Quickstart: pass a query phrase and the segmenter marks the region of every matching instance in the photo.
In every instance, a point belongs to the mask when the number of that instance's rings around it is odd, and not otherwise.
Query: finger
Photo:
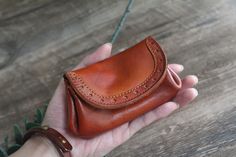
[[[100,47],[93,53],[84,58],[79,65],[76,66],[76,68],[82,68],[89,65],[105,59],[109,57],[110,57],[112,48],[112,45],[109,43],[107,43],[105,44]]]
[[[181,106],[184,106],[192,101],[197,97],[198,93],[198,91],[194,88],[188,88],[186,89],[180,90],[177,95],[174,99],[174,103],[175,102]]]
[[[169,115],[174,111],[179,108],[179,105],[177,103],[173,102],[167,102],[153,110],[148,112],[142,116],[130,122],[129,127],[130,134],[132,135],[142,128],[150,124],[155,121],[168,116]]]
[[[180,64],[169,64],[168,67],[171,68],[174,72],[179,73],[183,71],[184,70],[184,66]]]
[[[182,89],[192,88],[192,87],[198,83],[198,79],[197,76],[193,75],[189,75],[185,77],[182,81]]]

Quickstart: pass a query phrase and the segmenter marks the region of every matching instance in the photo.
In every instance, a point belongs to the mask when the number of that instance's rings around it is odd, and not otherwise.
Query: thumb
[[[112,44],[111,43],[107,43],[99,47],[96,51],[84,58],[78,66],[75,67],[77,68],[82,68],[94,63],[98,62],[107,58],[110,57],[112,48]]]

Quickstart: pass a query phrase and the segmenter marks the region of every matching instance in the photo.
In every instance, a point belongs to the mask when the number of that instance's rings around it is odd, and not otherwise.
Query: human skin
[[[101,157],[105,155],[118,146],[126,141],[131,137],[138,131],[151,123],[159,120],[166,117],[179,108],[184,106],[188,104],[197,97],[198,93],[196,89],[192,87],[197,84],[198,80],[197,76],[191,75],[187,75],[182,80],[182,87],[174,99],[169,102],[165,103],[151,111],[150,111],[134,120],[95,137],[91,139],[83,139],[72,135],[68,132],[66,122],[66,116],[65,109],[66,111],[65,89],[63,80],[61,80],[48,106],[44,120],[42,125],[47,125],[55,129],[65,136],[73,146],[72,157]],[[55,157],[60,156],[53,144],[47,139],[43,137],[33,137],[26,142],[18,151],[14,153],[11,157],[24,157],[30,154],[31,157]],[[111,55],[112,44],[107,43],[98,48],[95,52],[88,56],[83,59],[80,64],[75,67],[75,69],[82,68],[107,58]],[[168,66],[177,73],[180,73],[184,69],[182,65],[176,64],[169,64]]]

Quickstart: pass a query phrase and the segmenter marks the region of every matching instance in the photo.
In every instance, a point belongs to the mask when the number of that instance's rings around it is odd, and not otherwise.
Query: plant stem
[[[118,35],[119,34],[122,27],[128,15],[128,13],[129,13],[134,0],[129,0],[128,4],[121,18],[120,19],[120,20],[117,26],[116,27],[116,28],[112,36],[111,43],[113,44],[115,41]]]

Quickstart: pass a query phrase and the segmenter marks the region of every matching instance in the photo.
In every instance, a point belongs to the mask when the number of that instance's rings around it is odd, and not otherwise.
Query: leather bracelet
[[[26,142],[30,137],[34,135],[38,135],[43,136],[47,138],[54,144],[56,148],[59,152],[62,157],[71,157],[71,155],[70,151],[72,150],[72,146],[66,138],[57,131],[54,129],[47,126],[43,126],[39,127],[31,128],[24,136],[24,142]]]

